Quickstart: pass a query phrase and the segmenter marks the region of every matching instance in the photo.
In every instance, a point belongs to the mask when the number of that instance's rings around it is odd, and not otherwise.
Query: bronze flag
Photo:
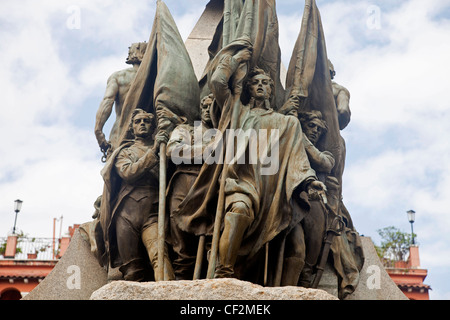
[[[173,18],[164,2],[158,1],[153,25],[146,51],[136,76],[130,88],[123,107],[123,115],[120,123],[121,137],[120,141],[124,141],[127,137],[127,128],[133,109],[140,108],[148,112],[155,113],[157,107],[163,107],[176,115],[185,117],[188,123],[192,123],[200,118],[200,96],[198,83],[190,57]]]
[[[322,112],[323,117],[327,124],[328,128],[327,133],[317,147],[321,150],[326,150],[332,153],[337,163],[341,161],[340,138],[338,119],[335,102],[333,94],[331,78],[329,70],[327,53],[324,34],[320,15],[315,0],[306,0],[305,5],[300,32],[294,48],[287,72],[286,85],[286,93],[288,97],[294,95],[302,97],[305,102],[301,111],[305,111],[318,110]]]

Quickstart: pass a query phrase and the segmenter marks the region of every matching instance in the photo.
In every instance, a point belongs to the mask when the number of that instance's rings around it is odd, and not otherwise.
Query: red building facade
[[[428,285],[424,284],[424,281],[427,276],[427,269],[423,269],[420,267],[419,248],[417,245],[411,245],[409,249],[409,257],[407,261],[395,261],[394,268],[385,268],[391,278],[405,295],[411,300],[429,300],[429,291],[432,288]]]
[[[18,300],[22,298],[37,286],[51,271],[67,249],[74,232],[80,225],[75,225],[69,228],[69,234],[58,239],[52,238],[48,239],[30,238],[21,238],[16,234],[12,234],[7,237],[3,254],[0,257],[0,300]]]

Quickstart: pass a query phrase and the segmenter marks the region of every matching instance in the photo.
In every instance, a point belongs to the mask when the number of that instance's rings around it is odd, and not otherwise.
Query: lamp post
[[[16,224],[17,219],[17,215],[20,211],[22,206],[23,201],[18,199],[16,201],[15,199],[15,204],[14,208],[15,214],[15,220],[13,230],[13,234],[15,234]]]
[[[413,230],[413,224],[415,221],[415,211],[411,210],[409,210],[408,212],[407,210],[408,220],[411,224],[411,231],[412,241],[412,245],[416,244],[415,243],[414,235]]]

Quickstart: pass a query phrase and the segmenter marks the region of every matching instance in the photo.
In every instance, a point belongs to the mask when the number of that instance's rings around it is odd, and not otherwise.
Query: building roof
[[[0,272],[0,279],[21,278],[45,278],[45,276],[47,276],[49,272],[46,270],[42,270],[37,269],[39,270],[33,270],[21,271],[20,273],[15,270],[11,270],[4,272]]]
[[[8,260],[0,260],[0,279],[21,278],[44,278],[53,268],[57,262],[57,260],[50,261],[28,260]]]
[[[417,289],[422,289],[432,290],[430,286],[425,284],[407,283],[401,283],[397,284],[399,288],[403,288],[408,289],[406,288]]]

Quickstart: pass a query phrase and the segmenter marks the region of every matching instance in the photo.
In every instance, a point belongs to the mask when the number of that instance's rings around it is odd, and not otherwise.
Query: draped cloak
[[[126,197],[130,196],[137,201],[147,197],[151,199],[152,209],[157,208],[158,200],[158,190],[157,186],[159,158],[154,154],[144,157],[144,152],[139,147],[135,147],[132,142],[126,142],[116,149],[101,172],[105,182],[104,187],[101,204],[100,227],[98,231],[97,239],[101,239],[100,244],[100,263],[105,267],[109,266],[114,267],[120,266],[123,262],[118,252],[117,245],[117,237],[115,224],[115,220],[117,213]],[[117,172],[116,163],[122,154],[127,156],[129,164],[127,166],[128,175],[137,175],[138,179],[132,184],[127,183],[121,178]],[[153,216],[153,222],[157,222],[157,217]],[[125,161],[119,160],[123,163]]]
[[[229,83],[236,83],[236,77],[245,70],[244,64],[239,65],[232,55],[250,44],[244,40],[238,40],[224,48],[216,57],[213,63],[215,67],[210,75],[210,87],[216,98],[215,109],[220,131],[225,135],[229,127],[232,107],[240,107],[237,127],[245,133],[254,130],[259,137],[263,131],[267,138],[277,132],[279,138],[262,145],[258,140],[257,149],[252,149],[253,139],[238,139],[232,162],[229,154],[224,160],[229,162],[224,192],[228,199],[244,195],[251,200],[251,209],[254,220],[245,233],[239,255],[251,258],[267,243],[283,232],[287,231],[301,220],[302,216],[298,211],[295,215],[292,209],[292,201],[298,201],[304,210],[309,210],[307,197],[303,191],[304,183],[316,178],[315,171],[310,166],[303,143],[301,126],[295,117],[282,115],[271,109],[257,109],[248,104],[240,103],[240,95],[235,94],[235,87]],[[185,231],[199,235],[212,235],[223,163],[208,164],[207,159],[195,183],[177,211],[178,220],[183,222],[180,226]],[[279,169],[271,174],[263,174],[264,164],[260,155],[270,155],[277,163]],[[249,163],[250,153],[256,150],[257,155],[257,163]],[[244,165],[238,163],[242,157],[246,158]],[[266,150],[261,149],[267,146]]]

